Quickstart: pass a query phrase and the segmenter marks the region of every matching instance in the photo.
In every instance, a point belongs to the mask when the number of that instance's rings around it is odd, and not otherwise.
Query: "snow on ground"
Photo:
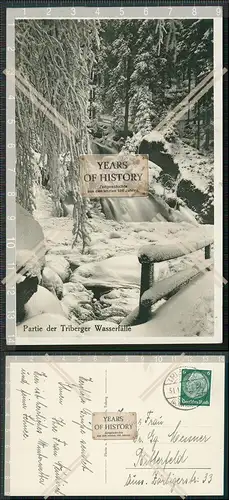
[[[155,130],[154,130],[141,139],[151,143],[162,143],[165,151],[172,155],[174,162],[178,164],[181,175],[183,179],[191,181],[194,186],[201,191],[205,192],[208,186],[210,180],[213,174],[214,164],[209,158],[199,153],[198,150],[188,145],[178,138],[173,143],[169,143],[163,136],[163,134]]]
[[[154,142],[157,143],[163,143],[165,147],[169,145],[163,136],[160,132],[156,130],[152,130],[152,131],[143,137],[143,140],[145,140],[150,143]]]
[[[91,320],[101,320],[111,321],[119,324],[139,303],[140,267],[137,259],[138,249],[147,244],[158,245],[172,243],[179,244],[179,240],[184,245],[186,240],[195,235],[196,230],[203,229],[203,236],[212,234],[214,227],[206,225],[195,227],[186,222],[179,223],[159,222],[119,222],[107,220],[95,214],[90,221],[90,235],[91,241],[84,254],[81,253],[82,245],[80,241],[72,249],[72,230],[73,222],[71,218],[57,218],[52,216],[52,202],[47,191],[37,189],[37,208],[34,215],[42,226],[46,240],[46,245],[50,256],[62,255],[70,264],[72,269],[72,274],[69,279],[70,292],[73,285],[80,287],[78,291],[73,291],[77,307],[71,303],[69,295],[64,301],[71,309],[68,317],[72,319],[72,311],[77,310],[77,322],[81,323]],[[161,279],[185,268],[187,264],[199,262],[204,259],[204,250],[186,256],[155,265],[156,271],[156,279]],[[203,309],[208,314],[210,325],[213,312],[213,278],[210,284],[208,277],[208,289],[201,288],[202,299],[198,298],[198,303],[207,302],[208,307]],[[197,320],[202,323],[203,307],[196,306],[196,294],[194,290],[190,298]],[[88,297],[88,303],[79,310],[79,301],[82,293],[86,298],[89,289],[93,292]],[[177,305],[172,315],[179,317],[180,311]],[[188,321],[187,328],[181,335],[188,335]],[[185,316],[185,304],[182,304],[182,310]],[[168,316],[168,326],[171,318]]]
[[[214,164],[206,157],[202,155],[198,154],[196,149],[179,141],[179,147],[173,159],[178,163],[182,178],[191,181],[194,186],[201,191],[205,192],[211,179],[213,174]]]
[[[214,290],[213,285],[214,279],[213,272],[206,271],[205,273],[191,281],[189,285],[183,288],[155,311],[151,320],[145,324],[133,328],[134,335],[153,336],[157,336],[161,337],[166,336],[206,336],[213,335],[214,331],[213,303],[214,299]]]

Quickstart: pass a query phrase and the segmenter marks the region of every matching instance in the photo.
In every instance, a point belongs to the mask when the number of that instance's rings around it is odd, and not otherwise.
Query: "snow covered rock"
[[[79,296],[71,293],[64,296],[61,302],[64,311],[69,320],[86,321],[94,317],[93,310],[92,306],[88,300],[88,296],[87,294]]]
[[[71,252],[73,253],[65,254],[65,259],[69,262],[71,270],[73,271],[74,270],[80,266],[82,258],[82,254],[79,254],[75,252]]]
[[[184,200],[188,208],[201,216],[201,220],[205,223],[213,223],[214,215],[214,204],[213,200],[214,194],[214,182],[213,177],[214,165],[211,159],[200,154],[198,150],[186,144],[176,136],[170,143],[159,131],[154,130],[143,137],[139,147],[139,154],[149,154],[149,167],[150,187],[158,183],[159,188],[164,187],[168,188],[168,181],[177,179],[179,173],[180,179],[176,192],[177,196]],[[158,176],[154,174],[155,169],[151,169],[152,164],[156,165],[162,169]],[[181,216],[178,213],[178,218],[173,220],[180,220]],[[163,193],[157,193],[163,196]]]
[[[116,323],[120,323],[122,319],[128,315],[136,306],[139,300],[139,289],[135,287],[131,289],[127,288],[121,288],[113,290],[106,294],[100,297],[100,303],[102,307],[100,313],[100,317],[103,319],[109,319]]]
[[[37,257],[35,252],[28,250],[24,249],[22,250],[17,250],[16,253],[16,272],[21,274],[25,276],[26,277],[37,277],[38,281],[39,283],[41,279],[41,273],[42,267],[41,262],[38,257]]]
[[[92,294],[90,291],[86,290],[86,288],[80,283],[69,282],[63,284],[63,296],[64,296],[70,293],[78,294],[80,297],[80,294],[85,293],[90,297]]]
[[[85,288],[80,282],[74,283],[70,282],[63,285],[63,297],[61,303],[64,311],[69,320],[73,321],[78,323],[90,319],[94,318],[94,314],[92,304],[93,293]]]
[[[23,321],[25,313],[24,307],[25,305],[37,290],[39,284],[41,280],[41,271],[42,263],[37,257],[35,253],[29,250],[17,250],[16,253],[16,310],[17,322]]]
[[[120,238],[122,237],[121,233],[117,231],[114,231],[110,233],[109,238],[113,239],[116,238]]]
[[[69,254],[71,251],[71,245],[59,245],[55,246],[51,246],[53,247],[49,249],[48,254],[48,255],[53,254],[58,255],[62,255]],[[61,219],[58,220],[61,221]]]
[[[58,297],[58,299],[61,299],[63,295],[63,283],[59,275],[49,267],[45,267],[42,272],[42,286],[49,290],[52,293]]]
[[[56,255],[48,253],[46,256],[46,266],[53,270],[53,271],[59,275],[63,282],[65,282],[68,280],[70,273],[70,265],[68,261],[61,255]]]
[[[37,222],[31,214],[17,203],[16,206],[16,224],[17,246],[17,252],[22,250],[25,251],[30,251],[35,255],[39,262],[41,267],[44,265],[45,261],[46,246],[45,245],[44,234],[40,224]]]
[[[38,290],[33,295],[30,299],[25,305],[24,310],[25,308],[25,320],[34,316],[39,315],[45,313],[54,314],[58,314],[64,316],[63,310],[60,301],[48,290],[42,286],[38,286]]]
[[[179,166],[174,160],[170,146],[170,144],[164,139],[163,135],[158,132],[153,130],[152,132],[144,136],[139,147],[139,154],[148,154],[150,162],[156,165],[162,169],[163,174],[168,174],[175,178],[179,171]]]
[[[86,264],[79,267],[71,276],[70,281],[80,282],[87,288],[98,287],[117,288],[124,287],[122,288],[140,287],[140,277],[141,267],[136,254],[134,255],[123,255],[114,257],[98,262]],[[155,266],[155,279],[161,279],[167,274],[169,267],[166,261]]]

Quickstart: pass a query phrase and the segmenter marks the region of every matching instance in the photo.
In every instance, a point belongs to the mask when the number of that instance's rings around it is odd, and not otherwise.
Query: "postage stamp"
[[[200,406],[210,406],[211,382],[211,370],[200,370],[193,367],[185,368],[187,367],[180,367],[175,369],[167,375],[163,385],[163,390],[164,396],[168,403],[178,409],[183,410],[189,410],[194,409]]]
[[[182,369],[181,379],[180,402],[182,406],[197,404],[199,406],[210,406],[211,382],[211,376],[212,374],[210,370],[202,370],[186,369]]]
[[[136,438],[137,434],[137,412],[98,412],[92,414],[92,435],[93,439],[108,440],[114,439],[125,440],[132,440]]]
[[[190,410],[194,409],[198,406],[196,403],[194,404],[181,405],[181,400],[180,396],[181,392],[181,387],[182,369],[185,367],[177,367],[172,370],[166,377],[163,384],[163,393],[166,400],[170,405],[177,409],[182,410]],[[193,370],[195,370],[195,367],[189,367]]]

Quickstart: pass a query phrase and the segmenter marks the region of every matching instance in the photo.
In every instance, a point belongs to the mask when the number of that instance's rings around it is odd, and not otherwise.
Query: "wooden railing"
[[[148,320],[151,314],[151,309],[152,305],[162,298],[167,299],[176,293],[181,287],[189,282],[193,278],[207,269],[210,269],[211,245],[213,242],[213,237],[209,237],[203,238],[203,232],[200,230],[198,239],[198,232],[195,232],[195,239],[185,240],[184,243],[163,245],[147,245],[141,248],[139,252],[138,258],[141,265],[141,272],[140,293],[139,306],[133,311],[122,321],[121,325],[134,325],[144,323]],[[205,254],[205,261],[200,264],[199,262],[160,281],[154,281],[154,268],[157,263],[181,257],[197,251],[204,248]]]

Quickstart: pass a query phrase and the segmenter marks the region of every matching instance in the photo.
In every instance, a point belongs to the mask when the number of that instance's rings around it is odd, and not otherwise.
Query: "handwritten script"
[[[20,401],[22,416],[22,421],[21,432],[23,440],[28,441],[31,448],[31,453],[36,454],[37,468],[37,477],[39,484],[43,485],[47,490],[47,494],[52,494],[66,496],[64,491],[65,487],[68,483],[68,477],[72,471],[67,460],[63,460],[63,456],[65,456],[64,449],[69,447],[69,422],[78,427],[81,437],[78,441],[78,432],[73,433],[72,439],[75,439],[75,448],[79,457],[79,465],[84,472],[93,473],[93,468],[92,463],[89,459],[89,450],[88,439],[91,440],[91,416],[92,412],[90,407],[91,399],[91,389],[93,385],[93,381],[92,377],[86,378],[80,375],[76,383],[70,383],[58,379],[52,388],[52,394],[56,401],[55,407],[55,414],[53,414],[53,399],[50,400],[50,383],[47,371],[26,370],[21,367],[20,382],[16,390],[20,393]],[[66,420],[66,407],[69,413],[69,403],[71,408],[74,401],[74,415],[78,415],[78,420],[71,420],[71,412]],[[50,479],[54,477],[54,484]],[[56,415],[56,408],[58,412]]]
[[[170,426],[162,416],[158,416],[155,410],[149,410],[145,416],[138,421],[138,436],[135,441],[138,446],[135,451],[132,467],[126,467],[132,472],[129,472],[124,484],[125,487],[132,486],[146,486],[150,482],[152,486],[164,485],[169,486],[171,494],[175,491],[176,486],[181,485],[204,483],[206,482],[211,483],[214,474],[206,468],[200,467],[194,463],[190,463],[189,450],[188,445],[191,443],[195,445],[208,443],[211,439],[210,435],[203,433],[198,433],[190,434],[190,431],[183,430],[182,424],[182,420],[178,420],[177,424]]]

